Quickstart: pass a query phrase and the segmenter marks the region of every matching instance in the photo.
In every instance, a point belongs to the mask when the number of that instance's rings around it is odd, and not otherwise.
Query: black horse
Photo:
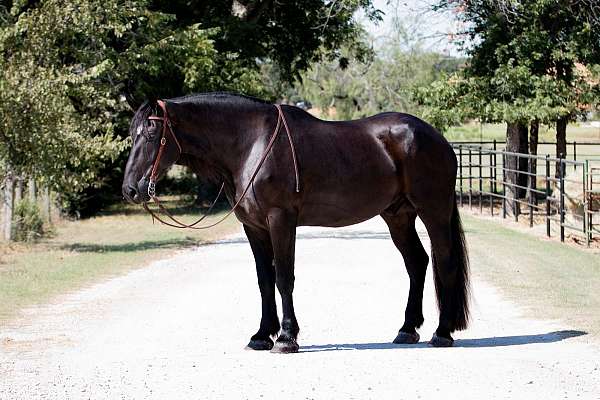
[[[248,348],[278,352],[296,352],[299,328],[293,306],[295,236],[297,226],[341,227],[358,223],[380,215],[388,225],[392,240],[403,256],[410,280],[410,288],[404,323],[393,343],[418,343],[419,336],[416,330],[423,323],[422,300],[428,257],[415,229],[415,220],[418,215],[426,226],[432,245],[434,279],[440,313],[439,325],[430,342],[434,346],[449,346],[453,345],[452,332],[466,328],[468,320],[469,277],[468,260],[455,194],[457,159],[451,147],[441,134],[425,122],[411,115],[389,112],[358,120],[334,122],[320,120],[299,108],[285,105],[281,107],[293,141],[282,132],[274,138],[273,132],[281,121],[278,110],[274,105],[250,97],[223,93],[207,93],[166,100],[163,109],[154,101],[143,104],[135,114],[130,127],[133,143],[126,169],[122,190],[126,199],[138,203],[149,202],[148,187],[151,175],[159,176],[175,163],[189,166],[198,175],[218,183],[224,182],[225,194],[232,205],[239,201],[244,189],[251,188],[235,210],[235,215],[242,223],[254,255],[262,303],[262,316],[258,332],[251,337]],[[282,298],[283,317],[280,326],[275,303],[275,285]],[[162,152],[159,138],[165,134],[167,122],[171,133]],[[252,182],[253,173],[264,155],[264,163]],[[297,172],[294,167],[293,156],[297,158]],[[272,148],[267,147],[273,137]],[[271,341],[279,333],[276,342]]]

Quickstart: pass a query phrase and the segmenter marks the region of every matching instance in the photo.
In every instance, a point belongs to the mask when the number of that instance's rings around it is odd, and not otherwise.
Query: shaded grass
[[[155,223],[147,214],[138,212],[137,207],[121,204],[109,210],[100,216],[84,220],[60,222],[55,228],[55,237],[30,245],[0,245],[0,320],[10,318],[24,307],[49,301],[54,296],[81,288],[104,278],[115,276],[145,265],[154,260],[165,257],[176,250],[216,240],[236,231],[240,225],[233,215],[222,224],[208,230],[197,231],[171,228]],[[173,199],[167,203],[167,207],[176,209],[177,214],[189,222],[199,216],[199,211],[183,207]],[[209,219],[214,221],[216,216]]]
[[[600,258],[600,254],[596,251],[581,249],[554,241],[547,240],[504,226],[497,222],[478,218],[464,213],[462,215],[469,247],[473,274],[496,286],[508,298],[525,307],[525,311],[530,317],[562,320],[575,329],[579,329],[593,333],[596,337],[600,337]]]

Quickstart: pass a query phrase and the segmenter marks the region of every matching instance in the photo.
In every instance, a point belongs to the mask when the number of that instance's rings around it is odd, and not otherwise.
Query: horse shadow
[[[484,338],[462,339],[455,340],[454,347],[467,348],[482,348],[495,347],[516,346],[532,344],[545,344],[559,342],[566,339],[587,335],[588,333],[584,331],[574,330],[561,330],[541,334],[489,337]],[[357,350],[379,350],[402,349],[434,348],[429,346],[427,342],[422,341],[416,344],[372,343],[356,343],[316,345],[300,346],[300,352],[313,352],[334,351]]]

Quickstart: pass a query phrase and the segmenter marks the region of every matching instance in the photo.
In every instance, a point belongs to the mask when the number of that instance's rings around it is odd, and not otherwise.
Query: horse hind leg
[[[423,292],[427,266],[429,259],[424,249],[416,231],[415,226],[416,212],[412,211],[394,215],[386,214],[381,215],[389,228],[391,237],[397,249],[401,252],[410,281],[410,287],[407,305],[405,312],[405,319],[404,323],[393,342],[397,344],[413,344],[418,342],[420,337],[416,330],[421,326],[424,321],[422,309],[422,304]]]
[[[419,214],[427,229],[432,245],[434,280],[440,314],[438,327],[430,342],[433,347],[446,347],[454,345],[451,333],[457,330],[462,330],[467,327],[469,316],[469,276],[468,257],[463,232],[455,200],[447,213],[420,212]]]

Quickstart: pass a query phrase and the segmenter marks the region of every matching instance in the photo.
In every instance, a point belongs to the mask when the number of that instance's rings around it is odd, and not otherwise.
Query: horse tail
[[[454,329],[459,330],[465,330],[469,321],[469,301],[470,297],[469,260],[463,229],[455,197],[450,226],[451,230],[451,244],[450,265],[455,271],[454,285],[452,285],[450,290],[442,290],[438,269],[434,267],[434,279],[438,303],[441,311],[443,301]]]

